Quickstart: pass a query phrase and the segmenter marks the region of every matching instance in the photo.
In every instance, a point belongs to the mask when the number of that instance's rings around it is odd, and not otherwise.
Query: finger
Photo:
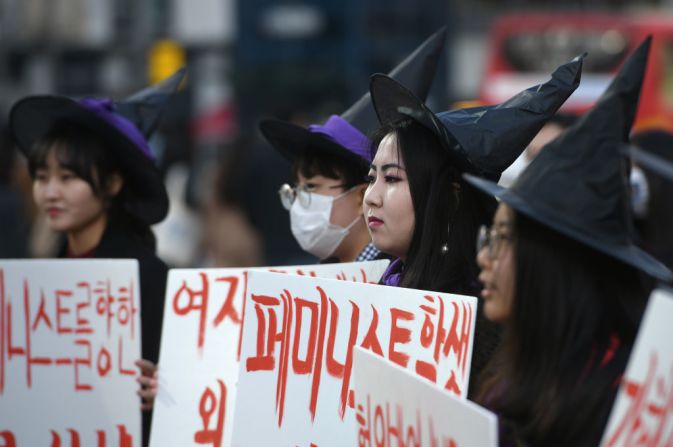
[[[140,370],[142,375],[150,376],[154,375],[157,370],[157,365],[150,361],[145,359],[136,360],[135,364]]]
[[[142,398],[145,402],[153,401],[154,400],[156,396],[156,392],[152,391],[154,390],[146,389],[148,390],[137,390],[137,395]]]

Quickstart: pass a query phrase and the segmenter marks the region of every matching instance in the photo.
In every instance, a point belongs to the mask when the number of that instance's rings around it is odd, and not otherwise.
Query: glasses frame
[[[289,211],[297,198],[299,197],[300,203],[302,207],[306,208],[310,207],[312,194],[316,192],[309,191],[305,185],[293,186],[285,182],[278,190],[279,197],[283,208]],[[341,184],[324,187],[329,190],[342,188],[346,191],[358,185]],[[297,195],[298,190],[307,193],[304,195]]]
[[[487,254],[491,260],[495,260],[499,258],[505,245],[504,242],[510,242],[514,239],[513,235],[501,233],[491,227],[482,224],[478,229],[476,243],[477,254],[481,252],[484,248],[487,248]]]

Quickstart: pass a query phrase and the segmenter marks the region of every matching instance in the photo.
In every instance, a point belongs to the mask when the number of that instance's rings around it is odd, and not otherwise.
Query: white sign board
[[[239,369],[239,351],[248,274],[254,269],[172,269],[168,278],[161,345],[158,394],[154,407],[150,445],[156,447],[202,445],[221,447],[231,445],[232,425]],[[263,268],[259,270],[310,276],[317,276],[350,281],[377,282],[387,267],[389,260],[366,262],[290,267]]]
[[[356,447],[375,446],[398,447],[408,446],[429,447],[433,446],[460,447],[498,447],[497,418],[495,414],[466,399],[461,399],[393,363],[360,348],[355,348],[353,375],[355,401],[356,425],[352,444],[342,444]]]
[[[477,298],[385,286],[256,272],[249,274],[237,400],[234,419],[233,446],[273,445],[286,447],[343,446],[346,434],[355,430],[354,399],[351,377],[354,347],[359,346],[372,351],[462,397],[467,395]]]
[[[140,340],[138,263],[134,260],[44,260],[40,261],[0,261],[0,445],[16,447],[68,446],[72,445],[130,447],[140,445],[140,413],[134,362],[140,357]]]
[[[601,445],[606,447],[639,446],[657,447],[662,446],[673,446],[673,324],[673,292],[661,290],[655,290],[652,295],[642,321],[626,371],[612,410]]]

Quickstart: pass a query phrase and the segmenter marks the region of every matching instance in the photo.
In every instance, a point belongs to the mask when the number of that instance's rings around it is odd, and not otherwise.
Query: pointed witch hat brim
[[[186,71],[182,69],[168,79],[156,86],[143,90],[148,103],[143,103],[136,94],[127,99],[116,104],[109,100],[100,100],[88,98],[79,101],[67,97],[54,95],[39,95],[26,97],[18,101],[12,108],[9,115],[9,126],[12,137],[20,151],[28,157],[33,149],[34,144],[60,123],[70,123],[82,126],[98,134],[109,147],[117,152],[115,158],[120,164],[126,184],[133,192],[132,197],[124,204],[128,211],[149,225],[162,221],[168,211],[168,196],[161,176],[147,142],[151,134],[142,131],[153,131],[156,125],[145,121],[145,125],[137,123],[123,115],[119,109],[127,111],[143,108],[144,112],[136,112],[138,117],[148,118],[148,110],[153,110],[153,117],[158,121],[168,101],[169,96],[163,87],[170,84],[176,90]],[[158,95],[150,96],[149,91],[155,87]]]
[[[646,40],[626,62],[593,108],[576,123],[545,147],[523,172],[510,188],[506,189],[491,181],[464,173],[465,180],[480,190],[494,196],[517,211],[564,235],[636,268],[654,277],[667,282],[673,280],[673,273],[660,262],[633,244],[633,230],[628,195],[627,170],[622,152],[627,145],[628,132],[633,122],[648,56],[650,40]]]
[[[367,167],[371,161],[369,142],[366,136],[378,127],[378,123],[369,92],[367,92],[341,115],[332,115],[324,125],[313,125],[306,128],[279,120],[267,119],[260,122],[260,129],[265,138],[287,159],[292,162],[308,150],[325,150],[338,156],[361,163],[353,155],[362,158]],[[428,38],[390,72],[389,76],[409,86],[416,96],[425,99],[428,94],[437,70],[437,65],[445,46],[447,29],[443,27]]]
[[[532,87],[497,105],[451,110],[435,114],[405,86],[385,75],[377,74],[369,78],[373,104],[381,124],[387,124],[404,119],[411,118],[437,135],[457,169],[495,180],[521,153],[542,127],[556,112],[579,85],[584,55],[578,57],[556,69],[548,82]]]

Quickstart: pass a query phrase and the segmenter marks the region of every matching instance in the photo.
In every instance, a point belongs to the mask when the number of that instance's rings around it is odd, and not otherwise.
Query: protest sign
[[[644,446],[653,447],[673,446],[673,347],[670,343],[673,339],[673,293],[660,289],[654,291],[651,297],[640,327],[629,362],[613,407],[601,445],[605,447],[630,446]]]
[[[351,379],[354,346],[363,347],[417,374],[460,397],[466,397],[469,376],[477,298],[409,289],[258,272],[251,272],[249,276],[232,446],[262,445],[320,447],[344,445],[345,436],[355,431],[354,398]]]
[[[319,276],[347,281],[377,282],[390,261],[381,260],[368,262],[248,269],[174,269],[169,272],[167,287],[159,370],[159,386],[153,417],[150,445],[155,447],[201,445],[217,447],[230,446],[239,366],[240,338],[249,271],[255,270],[268,271],[313,277]]]
[[[497,447],[497,419],[496,415],[474,403],[439,388],[397,365],[361,348],[355,348],[353,376],[355,403],[356,425],[352,446],[363,447],[381,446],[386,447],[434,447]]]
[[[140,415],[134,361],[140,357],[140,340],[138,263],[134,260],[43,260],[39,261],[0,261],[0,445],[10,447],[88,446],[105,447],[130,447],[140,445]]]

